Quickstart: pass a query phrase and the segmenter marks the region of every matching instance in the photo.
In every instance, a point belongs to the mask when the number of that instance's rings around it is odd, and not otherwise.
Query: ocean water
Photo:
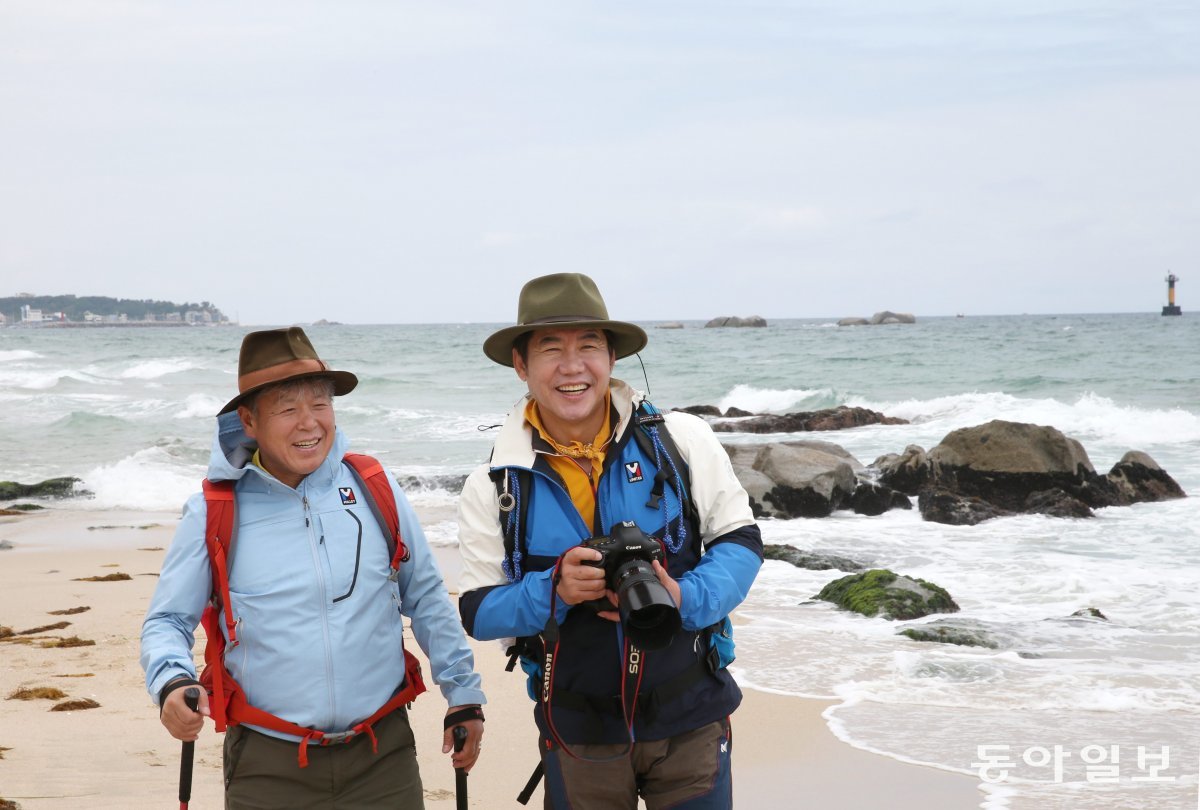
[[[961,528],[924,523],[914,509],[870,518],[843,512],[822,520],[763,521],[766,541],[836,553],[939,583],[961,604],[960,617],[981,622],[1006,643],[996,650],[913,642],[896,634],[898,624],[843,613],[811,597],[839,571],[806,571],[768,561],[743,609],[735,670],[742,683],[768,691],[836,699],[825,715],[834,732],[857,747],[990,779],[980,799],[988,809],[1200,808],[1200,498],[1179,501],[1100,510],[1091,521],[1022,516]],[[661,408],[704,403],[777,413],[851,404],[909,419],[910,425],[866,427],[812,436],[840,444],[865,463],[914,443],[929,449],[951,430],[999,418],[1054,426],[1080,441],[1101,473],[1132,448],[1149,452],[1191,495],[1200,495],[1200,318],[1126,314],[929,318],[910,326],[841,328],[820,320],[776,322],[766,329],[653,329],[642,359],[621,360],[616,375],[649,392]],[[91,496],[57,503],[58,508],[175,510],[196,487],[207,463],[214,415],[235,390],[237,350],[244,327],[162,329],[0,329],[0,480],[33,481],[74,474]],[[359,390],[338,402],[338,420],[359,450],[376,454],[403,479],[413,501],[438,517],[427,529],[433,543],[455,544],[452,508],[462,476],[487,456],[493,426],[524,391],[511,370],[489,364],[478,348],[492,325],[313,326],[308,332],[327,362],[360,375]],[[1109,621],[1069,618],[1082,608],[1099,608]],[[784,437],[726,434],[722,441],[757,442]]]

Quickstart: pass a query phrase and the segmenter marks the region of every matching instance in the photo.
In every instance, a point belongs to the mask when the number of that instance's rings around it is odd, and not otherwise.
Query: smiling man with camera
[[[468,477],[459,505],[460,546],[464,563],[460,610],[466,631],[478,639],[509,639],[512,658],[527,673],[539,733],[546,808],[637,808],[639,795],[649,808],[729,808],[732,804],[729,716],[741,702],[741,692],[726,668],[734,655],[729,614],[745,598],[762,562],[762,543],[748,501],[725,453],[705,422],[686,413],[660,413],[641,393],[611,376],[615,361],[640,351],[648,341],[644,330],[630,323],[611,320],[595,283],[585,275],[566,273],[532,279],[520,292],[517,325],[494,332],[483,345],[491,360],[514,368],[529,390],[502,425],[489,462]]]

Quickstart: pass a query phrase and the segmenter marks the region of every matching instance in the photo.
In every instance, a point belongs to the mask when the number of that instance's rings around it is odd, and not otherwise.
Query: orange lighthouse
[[[1168,304],[1162,308],[1162,316],[1177,316],[1182,315],[1182,310],[1175,302],[1175,285],[1179,278],[1171,272],[1166,278],[1168,286]]]

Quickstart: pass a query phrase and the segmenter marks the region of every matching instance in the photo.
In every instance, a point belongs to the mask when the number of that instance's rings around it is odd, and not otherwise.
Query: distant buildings
[[[77,296],[35,296],[26,292],[7,298],[0,297],[0,306],[7,310],[7,314],[0,313],[0,327],[15,326],[55,326],[72,327],[95,326],[205,326],[229,323],[219,310],[206,302],[198,306],[192,305],[170,310],[168,302],[128,301],[97,296],[85,302],[75,300]],[[101,311],[82,310],[84,303]],[[118,307],[132,309],[134,313],[115,311]],[[49,305],[66,311],[47,311]]]
[[[68,320],[64,312],[57,312],[45,313],[40,309],[31,307],[30,305],[22,305],[20,312],[21,316],[20,323],[40,323],[62,321]]]

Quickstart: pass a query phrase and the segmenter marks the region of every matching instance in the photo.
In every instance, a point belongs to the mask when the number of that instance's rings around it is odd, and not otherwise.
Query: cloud
[[[1200,172],[1188,159],[1200,130],[1200,68],[1200,11],[1179,3],[1018,2],[1014,4],[765,2],[742,8],[714,2],[645,4],[327,3],[303,2],[195,6],[111,2],[56,4],[11,1],[0,6],[0,159],[3,278],[13,289],[210,300],[250,321],[495,320],[495,302],[537,273],[573,269],[605,278],[632,317],[708,317],[716,297],[734,310],[776,317],[843,314],[861,309],[862,290],[881,298],[877,306],[928,313],[1141,308],[1144,267],[1155,302],[1162,273],[1187,261]],[[1023,290],[1062,281],[1032,304]]]

